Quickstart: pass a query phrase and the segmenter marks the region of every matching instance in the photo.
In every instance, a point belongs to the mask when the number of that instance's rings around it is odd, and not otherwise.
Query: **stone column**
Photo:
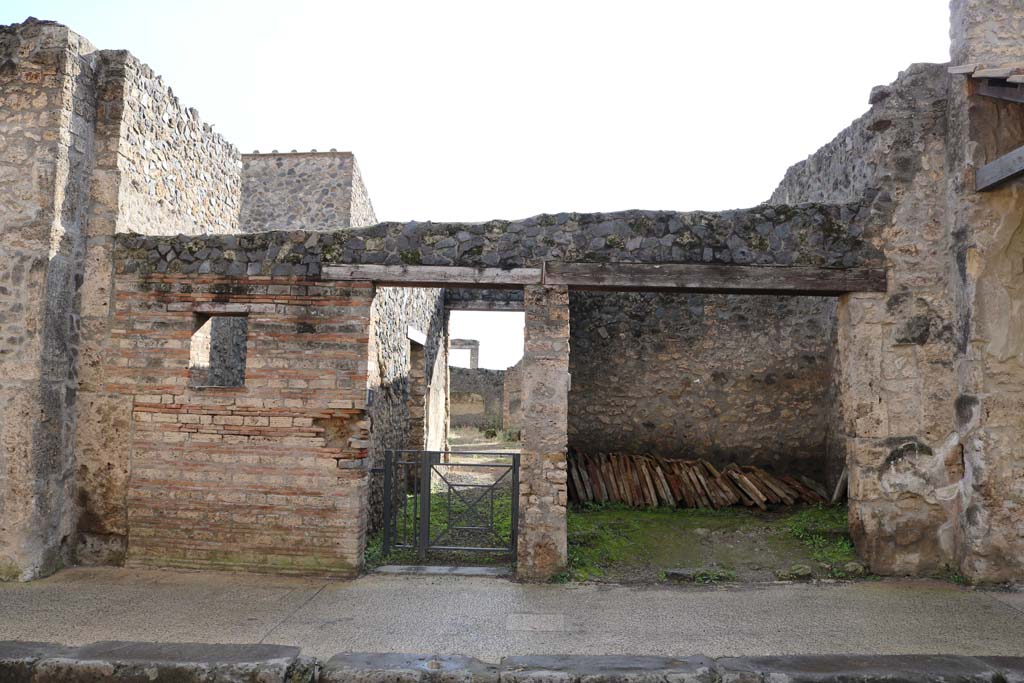
[[[566,462],[569,373],[569,322],[568,291],[566,287],[527,286],[525,290],[525,346],[522,368],[523,438],[520,466],[520,481],[517,574],[523,580],[543,581],[562,570],[567,564],[566,489]]]

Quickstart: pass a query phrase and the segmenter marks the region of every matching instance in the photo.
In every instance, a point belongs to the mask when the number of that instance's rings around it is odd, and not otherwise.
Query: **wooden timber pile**
[[[620,503],[636,507],[655,507],[660,506],[717,509],[733,505],[755,506],[763,510],[769,505],[813,504],[827,502],[817,490],[813,481],[788,475],[775,476],[755,466],[728,465],[720,471],[705,460],[681,460],[648,456],[616,455],[588,455],[573,453],[568,458],[568,490],[570,503]]]

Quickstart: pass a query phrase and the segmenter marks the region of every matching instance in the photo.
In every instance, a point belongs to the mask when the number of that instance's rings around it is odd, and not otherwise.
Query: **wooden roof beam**
[[[994,189],[1006,182],[1021,175],[1024,171],[1024,146],[1013,151],[978,169],[976,173],[976,190],[980,192]]]
[[[673,291],[719,293],[783,294],[800,295],[836,295],[848,292],[886,292],[886,274],[884,270],[863,268],[840,269],[798,266],[758,266],[707,264],[568,263],[546,262],[544,272],[544,283],[550,285],[566,285],[573,289],[621,291]]]

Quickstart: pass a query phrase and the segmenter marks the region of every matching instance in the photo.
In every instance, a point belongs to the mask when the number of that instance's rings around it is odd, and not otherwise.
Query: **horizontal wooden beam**
[[[854,291],[873,292],[886,292],[886,272],[882,269],[855,268],[851,269],[837,269],[791,266],[753,266],[708,264],[550,263],[545,264],[544,283],[548,285],[566,285],[574,289],[628,291],[658,290],[721,293],[747,293],[809,295],[833,295]]]
[[[993,189],[1005,182],[1024,173],[1024,146],[1013,151],[978,169],[976,173],[976,191],[984,191]]]
[[[1016,83],[1001,82],[997,84],[990,81],[984,81],[974,85],[974,94],[1016,103],[1024,103],[1024,90]]]
[[[546,262],[543,269],[533,268],[510,269],[431,266],[340,265],[324,267],[323,272],[327,279],[349,281],[370,281],[382,286],[481,288],[485,289],[518,288],[527,285],[563,285],[572,289],[616,291],[655,291],[811,295],[834,295],[849,292],[886,292],[886,274],[884,269],[858,268],[846,269],[791,266],[751,266],[712,264],[569,263]]]
[[[509,269],[442,266],[394,266],[363,264],[324,266],[323,274],[326,279],[348,281],[370,281],[382,286],[431,287],[456,286],[462,288],[475,288],[496,289],[541,284],[542,272],[540,268],[525,268]]]
[[[484,299],[477,299],[465,300],[461,299],[457,301],[446,301],[446,308],[451,311],[496,311],[519,312],[525,310],[525,306],[524,301],[496,301]]]

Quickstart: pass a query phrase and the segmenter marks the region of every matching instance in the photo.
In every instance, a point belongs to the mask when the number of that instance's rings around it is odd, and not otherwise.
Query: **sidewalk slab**
[[[1024,612],[1002,600],[1003,594],[930,581],[885,580],[833,585],[774,585],[750,587],[648,586],[565,584],[530,585],[484,577],[371,574],[349,582],[223,573],[81,567],[27,584],[0,584],[0,639],[81,645],[99,640],[216,643],[274,643],[301,647],[304,654],[324,661],[339,652],[406,652],[469,656],[491,664],[512,656],[561,655],[612,655],[674,657],[696,653],[718,657],[872,653],[884,655],[1020,656],[1024,651]]]

